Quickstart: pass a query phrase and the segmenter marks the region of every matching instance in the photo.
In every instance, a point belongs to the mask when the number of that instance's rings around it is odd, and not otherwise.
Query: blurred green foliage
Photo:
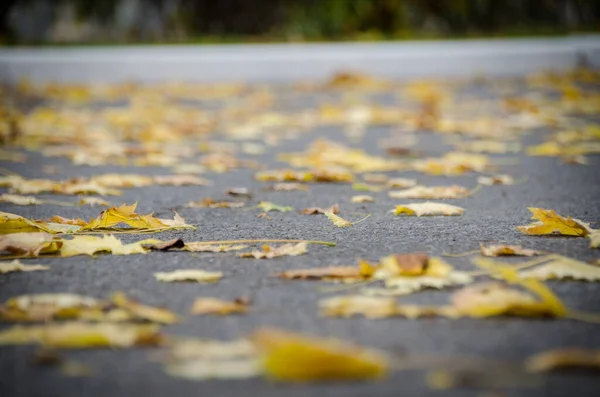
[[[577,31],[597,31],[600,26],[600,0],[100,0],[57,0],[50,3],[56,10],[67,5],[73,8],[79,21],[94,21],[94,26],[103,26],[108,31],[124,3],[134,1],[140,14],[150,10],[159,17],[150,39],[134,26],[121,34],[117,41],[171,41],[291,41],[404,39],[553,34]],[[8,21],[11,10],[17,7],[25,8],[47,0],[3,0],[0,9],[0,36],[10,37],[18,43],[19,39]],[[95,36],[88,36],[86,40],[115,41],[115,34],[102,36],[102,31]],[[59,12],[54,12],[52,18],[58,18]]]

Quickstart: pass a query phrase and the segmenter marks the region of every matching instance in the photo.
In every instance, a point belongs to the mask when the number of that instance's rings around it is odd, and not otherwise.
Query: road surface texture
[[[309,245],[307,255],[263,260],[240,258],[234,253],[151,252],[146,255],[46,258],[23,261],[51,266],[51,270],[0,275],[0,302],[22,294],[70,292],[102,298],[118,290],[145,304],[165,307],[184,316],[182,323],[164,327],[164,333],[227,340],[240,338],[263,326],[273,326],[317,336],[336,337],[386,351],[400,364],[405,357],[473,357],[514,363],[516,369],[530,354],[561,347],[600,348],[599,325],[575,320],[508,317],[457,320],[442,318],[406,319],[325,318],[318,315],[318,300],[348,292],[328,293],[320,290],[330,282],[283,280],[268,275],[285,270],[334,265],[354,265],[359,257],[373,262],[390,253],[424,252],[435,255],[476,250],[480,243],[507,243],[557,253],[585,261],[599,259],[600,252],[589,248],[589,238],[522,235],[515,227],[530,223],[528,207],[546,208],[590,223],[594,229],[600,225],[600,155],[587,155],[588,164],[567,164],[562,158],[527,156],[526,148],[548,140],[550,131],[562,130],[541,126],[516,135],[524,149],[516,153],[489,155],[498,173],[511,174],[518,182],[514,185],[485,186],[466,199],[439,200],[466,208],[462,217],[396,217],[390,212],[397,204],[423,200],[390,199],[386,192],[356,192],[349,183],[312,183],[307,191],[279,192],[263,190],[273,184],[254,180],[256,170],[242,167],[221,174],[208,171],[199,175],[212,181],[212,186],[158,186],[124,189],[121,197],[103,197],[114,204],[138,202],[138,211],[166,218],[175,210],[198,229],[166,232],[151,236],[165,240],[177,237],[185,241],[255,239],[301,239],[331,241],[337,246]],[[152,357],[154,349],[109,349],[66,351],[64,357],[90,365],[91,376],[67,377],[54,367],[41,367],[33,362],[36,346],[1,346],[0,351],[0,397],[77,396],[99,397],[164,396],[320,395],[325,396],[446,396],[593,396],[600,388],[598,376],[579,371],[507,378],[487,370],[470,369],[473,375],[455,387],[440,392],[427,385],[427,370],[396,371],[380,381],[289,384],[261,379],[192,381],[170,377]],[[395,158],[381,147],[381,140],[406,136],[406,126],[366,124],[361,135],[344,125],[316,125],[282,140],[261,154],[236,153],[239,159],[256,160],[263,169],[283,169],[291,166],[278,158],[278,154],[303,151],[320,137],[388,159]],[[24,177],[62,180],[114,172],[154,175],[172,174],[171,167],[104,165],[74,165],[68,158],[43,156],[39,152],[18,150],[28,156],[24,163],[2,161],[1,166]],[[273,108],[294,110],[314,109],[324,102],[373,107],[394,105],[401,110],[404,102],[388,92],[347,98],[337,92],[313,92],[309,90],[290,99],[279,93]],[[600,313],[600,283],[550,280],[547,284],[570,308]],[[243,315],[205,316],[187,314],[195,297],[208,296],[230,300],[244,295],[252,298],[251,312]],[[2,203],[0,210],[39,220],[57,215],[89,219],[97,216],[103,207],[42,205],[24,206]],[[418,137],[409,157],[438,157],[453,149],[456,136],[449,138],[425,126],[407,134]],[[224,272],[224,278],[218,283],[158,283],[152,273],[188,268]],[[409,170],[382,172],[391,177],[415,178],[423,186],[458,184],[475,189],[479,174],[471,172],[456,176],[433,175]],[[188,202],[204,198],[227,199],[226,189],[245,186],[254,194],[244,209],[185,208]],[[502,89],[488,89],[495,80],[469,82],[453,102],[490,102],[494,111],[501,108]],[[338,228],[321,215],[298,215],[299,210],[312,206],[327,207],[336,203],[342,208],[339,215],[354,222],[370,212],[370,218],[349,228]],[[444,304],[455,288],[427,290],[399,298],[403,303]],[[246,210],[261,200],[294,207],[295,212],[269,212],[270,219],[256,217],[261,210]],[[445,258],[458,269],[473,270],[469,256]],[[532,93],[522,79],[506,83],[521,95]],[[374,195],[375,203],[350,203],[351,196],[358,194]],[[205,139],[230,142],[239,149],[243,142],[218,133]],[[36,197],[75,202],[77,197],[41,194]],[[594,116],[571,116],[571,122],[593,122]],[[199,101],[187,105],[206,110],[215,103]],[[197,163],[206,153],[195,152],[185,163]],[[118,236],[127,242],[149,237],[124,234]],[[461,369],[461,360],[445,365],[446,370]],[[57,174],[45,174],[49,166],[57,166]],[[277,133],[285,135],[290,126],[283,124]],[[27,103],[31,111],[44,102]],[[260,135],[253,143],[263,144],[267,139]],[[498,131],[492,139],[501,139],[505,131]],[[83,108],[77,104],[66,104],[77,110]],[[105,104],[92,104],[97,109],[104,109]],[[1,324],[1,330],[13,324]]]

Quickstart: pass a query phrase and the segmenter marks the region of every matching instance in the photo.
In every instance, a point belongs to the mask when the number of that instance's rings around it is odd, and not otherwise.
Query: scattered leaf
[[[143,254],[147,252],[140,243],[134,243],[124,244],[113,235],[104,235],[100,237],[94,236],[73,236],[73,238],[68,240],[67,239],[61,240],[62,246],[60,249],[60,256],[67,257],[79,255],[88,255],[92,256],[98,253],[109,252],[115,255],[122,255]]]
[[[261,201],[258,205],[259,209],[260,208],[266,213],[271,212],[269,211],[285,212],[294,211],[293,207],[289,206],[281,206],[271,202]]]
[[[55,253],[62,247],[63,243],[62,241],[51,235],[46,233],[14,233],[6,235],[0,235],[0,252],[8,252],[15,255],[32,256],[37,256],[43,253]]]
[[[205,244],[202,242],[189,242],[185,244],[185,249],[192,252],[226,252],[239,250],[244,249],[248,247],[248,245],[221,244],[220,245],[214,244]]]
[[[243,258],[268,259],[284,256],[295,256],[302,255],[308,252],[307,247],[308,242],[301,242],[294,244],[284,244],[276,248],[272,248],[266,244],[262,246],[262,251],[258,250],[254,250],[251,252],[238,255]]]
[[[590,248],[599,248],[600,246],[600,231],[594,230],[592,230],[588,237],[590,238]]]
[[[299,212],[301,213],[299,214],[310,215],[324,214],[328,212],[330,213],[337,214],[339,211],[339,205],[336,203],[331,206],[331,207],[323,209],[324,208],[317,207],[313,207],[307,208]]]
[[[581,348],[560,348],[535,354],[527,358],[524,364],[525,369],[529,372],[548,372],[566,369],[600,370],[600,351]]]
[[[370,203],[375,201],[375,200],[372,196],[366,195],[357,195],[351,197],[351,202],[354,203]]]
[[[565,218],[559,215],[553,210],[549,210],[530,207],[529,209],[532,214],[532,218],[539,221],[525,226],[517,226],[517,229],[526,234],[535,235],[543,235],[556,234],[570,236],[587,236],[591,231],[589,225],[571,217]]]
[[[520,277],[525,278],[532,278],[537,280],[570,279],[588,281],[600,281],[600,268],[577,260],[560,255],[551,255],[551,261],[532,269],[523,270],[519,272]]]
[[[246,204],[244,202],[226,201],[216,201],[211,198],[206,198],[200,201],[190,201],[186,206],[190,208],[200,208],[204,207],[213,208],[237,208],[242,207]]]
[[[166,282],[217,282],[222,278],[223,274],[222,272],[210,272],[202,270],[194,269],[183,269],[170,272],[161,272],[153,273],[157,281]]]
[[[202,314],[209,314],[226,315],[234,313],[246,313],[248,306],[246,303],[238,301],[227,301],[219,299],[205,297],[207,298],[197,298],[194,302],[190,312],[197,315]]]
[[[450,199],[465,198],[470,196],[470,190],[464,187],[456,185],[450,186],[437,186],[433,187],[417,186],[404,190],[398,191],[391,191],[388,193],[389,197],[399,199]]]
[[[417,181],[413,179],[399,178],[392,178],[386,183],[386,187],[389,188],[400,188],[402,189],[409,188],[413,187],[417,185]]]
[[[39,265],[34,264],[32,265],[22,263],[18,260],[14,260],[10,262],[3,262],[5,261],[0,262],[0,274],[4,274],[14,272],[27,272],[36,271],[49,270],[50,268],[49,266]]]
[[[391,317],[397,315],[397,305],[394,298],[374,297],[360,295],[339,296],[323,299],[319,301],[320,315],[332,317],[351,317],[359,315],[371,319],[375,319]]]
[[[272,190],[277,191],[305,191],[309,190],[307,186],[299,183],[279,183],[272,186]]]
[[[424,202],[426,203],[414,203],[402,205],[397,205],[394,211],[395,215],[400,215],[402,214],[418,216],[454,216],[461,215],[464,211],[464,209],[460,207],[448,204],[442,203]]]
[[[130,299],[122,292],[116,292],[111,296],[112,303],[118,307],[125,310],[140,319],[147,320],[155,323],[164,324],[173,324],[178,322],[178,316],[175,314],[165,309],[144,305]]]
[[[353,225],[352,223],[338,216],[331,212],[325,212],[324,214],[332,223],[338,227],[349,227]]]
[[[111,205],[109,202],[103,199],[96,197],[82,197],[79,202],[79,205],[89,205],[93,207],[94,206],[101,206],[110,207]]]
[[[241,197],[250,198],[253,196],[252,195],[248,188],[232,188],[227,190],[226,189],[226,194],[236,197]]]
[[[175,237],[175,239],[164,241],[152,239],[143,240],[136,243],[143,245],[148,245],[151,250],[163,251],[167,251],[171,249],[178,249],[183,248],[187,245],[180,239]]]
[[[502,174],[498,174],[500,175],[495,175],[487,177],[488,176],[481,176],[477,178],[477,183],[483,185],[487,186],[498,185],[513,185],[515,182],[513,176]]]
[[[480,250],[482,255],[487,257],[508,256],[526,256],[528,257],[538,255],[541,253],[535,250],[529,249],[524,248],[519,245],[491,245],[487,247],[480,243]]]

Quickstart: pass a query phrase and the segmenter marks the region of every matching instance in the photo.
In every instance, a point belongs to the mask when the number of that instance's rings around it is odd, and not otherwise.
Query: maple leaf
[[[524,367],[529,372],[547,372],[564,369],[581,369],[585,370],[594,369],[600,369],[600,351],[598,350],[570,347],[545,351],[532,355],[525,360]]]
[[[0,234],[25,233],[37,232],[41,232],[52,233],[51,229],[41,223],[30,220],[18,215],[4,212],[0,212]]]
[[[480,243],[480,250],[482,255],[487,257],[508,256],[533,256],[541,254],[539,251],[524,248],[519,245],[491,245],[487,247]]]
[[[520,277],[525,278],[531,278],[539,280],[564,279],[569,279],[589,281],[600,281],[600,268],[577,260],[560,255],[549,255],[550,261],[533,269],[523,270],[519,272]]]
[[[526,234],[535,235],[543,235],[556,234],[570,236],[587,236],[591,231],[589,225],[571,217],[565,218],[559,215],[553,210],[549,210],[531,207],[529,209],[532,214],[532,218],[539,221],[525,226],[517,226],[518,230]]]
[[[113,304],[120,308],[125,310],[137,318],[161,324],[173,324],[178,322],[178,316],[175,314],[165,309],[144,305],[130,299],[122,292],[117,292],[112,295],[111,300]]]
[[[266,259],[270,259],[283,256],[295,256],[302,255],[308,252],[307,247],[308,242],[301,242],[294,244],[284,244],[276,248],[272,248],[265,244],[262,251],[254,250],[249,253],[243,253],[238,256],[244,258]]]
[[[274,203],[265,201],[261,201],[258,205],[258,207],[262,209],[265,213],[272,211],[283,212],[287,212],[292,211],[295,209],[293,207],[289,206],[281,206]]]
[[[385,355],[376,351],[363,348],[340,340],[312,338],[289,332],[271,329],[262,329],[253,334],[252,339],[264,355],[264,369],[267,376],[279,380],[297,382],[307,382],[311,381],[376,379],[386,375],[389,370],[389,364]]]
[[[169,226],[151,215],[142,215],[135,213],[137,203],[130,205],[126,205],[124,204],[119,207],[113,207],[104,211],[96,218],[83,227],[82,230],[93,230],[110,229],[122,223],[126,224],[134,229],[142,230],[167,228]]]
[[[209,314],[226,315],[234,313],[246,313],[249,304],[239,300],[233,301],[227,301],[219,299],[206,297],[208,298],[197,298],[194,302],[190,312],[193,314]]]
[[[157,281],[166,282],[217,282],[222,278],[223,274],[222,272],[212,272],[196,269],[182,269],[171,272],[161,272],[153,273]]]
[[[388,193],[388,196],[392,198],[405,199],[450,199],[465,198],[470,196],[470,190],[464,187],[456,185],[450,186],[437,186],[433,187],[417,186],[404,190],[398,191],[392,191]]]
[[[370,203],[375,201],[375,200],[372,196],[366,195],[357,195],[351,197],[351,202],[354,203]]]
[[[386,274],[386,276],[396,276],[403,275],[412,276],[424,274],[427,270],[429,263],[429,256],[424,253],[410,253],[408,254],[395,254],[383,257],[380,260],[381,267]]]
[[[317,268],[313,268],[293,270],[286,271],[275,275],[276,276],[285,279],[298,279],[319,280],[328,279],[326,280],[347,279],[362,279],[363,275],[359,267],[349,266],[327,266],[329,267]]]
[[[154,346],[162,343],[162,338],[156,325],[136,324],[90,323],[73,322],[69,323],[55,324],[51,323],[37,326],[17,326],[0,331],[0,345],[39,344],[46,347],[61,348],[95,348],[104,347],[125,348],[135,346]]]
[[[326,208],[314,207],[307,208],[299,212],[300,214],[309,215],[325,214],[327,212],[334,213],[332,214],[337,214],[339,211],[339,206],[336,202],[336,204],[334,204],[330,207]]]
[[[425,203],[413,203],[402,205],[397,205],[393,211],[395,215],[400,215],[402,214],[418,216],[454,216],[461,215],[464,211],[464,209],[460,207],[443,203],[423,202]]]
[[[0,252],[10,252],[11,254],[27,256],[37,256],[42,253],[53,253],[59,250],[62,246],[62,241],[58,240],[53,236],[47,233],[13,233],[6,235],[0,235]]]
[[[62,246],[60,249],[60,255],[63,257],[67,257],[79,255],[88,255],[92,256],[98,253],[105,252],[109,252],[115,255],[120,255],[143,254],[147,252],[140,243],[134,243],[124,244],[113,235],[104,235],[100,237],[94,236],[75,236],[71,239],[67,240],[67,239],[62,240]]]
[[[477,183],[483,185],[489,186],[496,185],[513,185],[515,182],[513,176],[502,174],[494,175],[489,177],[481,176],[477,178]]]
[[[34,264],[30,265],[31,264],[23,264],[18,260],[14,260],[10,262],[3,262],[5,261],[0,262],[0,274],[4,274],[12,272],[26,272],[47,270],[51,268],[48,266]]]

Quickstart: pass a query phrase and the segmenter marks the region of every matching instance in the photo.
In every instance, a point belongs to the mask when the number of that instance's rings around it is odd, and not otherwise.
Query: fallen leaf
[[[464,209],[460,207],[448,204],[442,203],[424,202],[426,203],[414,203],[402,205],[397,205],[394,211],[394,215],[400,215],[402,214],[420,216],[454,216],[461,215],[464,211]]]
[[[17,205],[40,205],[45,203],[45,201],[38,199],[33,196],[23,196],[5,193],[0,195],[0,202],[5,202]]]
[[[324,215],[335,225],[340,228],[345,227],[349,227],[353,225],[352,223],[338,216],[331,212],[325,212]]]
[[[519,272],[520,277],[525,278],[532,278],[537,280],[570,279],[588,281],[600,281],[600,268],[577,260],[560,255],[551,255],[551,261],[531,269],[523,270]]]
[[[486,153],[502,154],[503,153],[518,153],[521,149],[521,144],[517,142],[507,142],[492,140],[472,140],[470,141],[465,141],[461,142],[456,146],[459,150],[467,152]]]
[[[480,250],[482,255],[487,257],[508,256],[526,256],[528,257],[538,255],[541,253],[535,250],[530,249],[526,249],[518,245],[491,245],[487,247],[480,243]]]
[[[8,252],[15,255],[32,256],[37,256],[44,253],[55,253],[62,247],[63,242],[55,237],[47,233],[13,233],[6,235],[0,235],[0,252]]]
[[[194,302],[190,312],[193,314],[209,314],[226,315],[234,313],[244,313],[247,311],[248,305],[242,302],[234,301],[227,301],[219,299],[206,297],[208,298],[197,298]]]
[[[399,178],[392,178],[386,183],[386,187],[389,188],[409,188],[413,187],[417,185],[417,181],[413,179]]]
[[[371,319],[375,319],[391,317],[397,315],[397,305],[394,298],[374,297],[360,295],[341,296],[322,299],[319,302],[320,313],[324,316],[335,317],[351,317],[359,315]]]
[[[546,351],[532,355],[525,360],[524,365],[525,370],[529,372],[548,372],[567,369],[600,370],[600,350],[569,347],[571,348],[561,348]]]
[[[477,183],[483,185],[487,186],[498,185],[513,185],[515,182],[513,176],[502,174],[494,175],[489,177],[485,176],[481,176],[477,178]]]
[[[283,256],[295,256],[302,255],[308,252],[307,247],[307,242],[301,242],[294,244],[290,243],[288,244],[284,244],[276,248],[272,248],[267,245],[263,245],[263,250],[253,250],[252,252],[239,254],[239,257],[245,258],[266,259],[270,259]]]
[[[361,203],[374,202],[375,200],[372,196],[366,195],[357,195],[351,197],[351,202],[354,203]]]
[[[157,281],[166,282],[217,282],[222,278],[223,274],[222,272],[210,272],[202,270],[194,269],[182,269],[171,272],[161,272],[153,273]]]
[[[307,186],[299,183],[279,183],[272,186],[272,190],[277,191],[294,191],[298,190],[301,191],[305,191],[309,190]]]
[[[271,202],[261,201],[258,205],[258,207],[262,209],[265,213],[272,211],[282,212],[286,212],[293,211],[293,207],[289,206],[281,206]]]
[[[226,252],[244,249],[248,247],[248,245],[243,245],[223,244],[219,245],[215,244],[205,244],[202,242],[186,242],[185,245],[185,249],[192,252]]]
[[[324,214],[328,212],[335,214],[339,213],[339,206],[337,203],[330,206],[332,207],[327,208],[313,207],[307,208],[299,212],[301,213],[299,214],[310,215]]]
[[[94,298],[81,295],[65,293],[48,293],[46,294],[39,294],[23,295],[11,298],[5,302],[4,307],[0,307],[0,318],[12,321],[46,321],[55,318],[77,318],[81,312],[87,309],[102,309],[104,303]]]
[[[4,212],[0,212],[0,234],[25,233],[33,233],[38,232],[53,233],[53,230],[41,222],[30,220],[18,215]]]
[[[71,239],[61,239],[62,245],[60,249],[60,256],[67,257],[79,255],[88,255],[92,256],[98,253],[109,252],[115,255],[145,254],[147,252],[140,243],[134,243],[124,244],[113,235],[104,235],[100,237],[94,236],[75,236]]]
[[[368,183],[382,184],[386,184],[387,183],[389,179],[388,175],[384,174],[370,173],[368,173],[363,175],[363,179]]]
[[[178,175],[173,175],[153,176],[153,182],[158,185],[171,186],[207,186],[212,184],[212,182],[206,179],[199,177],[195,175],[185,174],[176,174]]]
[[[428,255],[424,253],[410,253],[408,254],[395,254],[383,257],[380,260],[382,271],[385,271],[387,277],[391,277],[403,275],[411,276],[422,275],[427,271],[430,259]]]
[[[163,251],[167,251],[174,248],[178,249],[183,248],[187,245],[180,238],[176,238],[171,240],[165,241],[150,239],[140,241],[136,242],[141,245],[148,245],[151,250]]]
[[[242,207],[246,204],[244,202],[226,201],[216,201],[211,198],[206,198],[201,201],[191,201],[185,206],[191,208],[199,208],[203,207],[214,208],[237,208]]]
[[[589,225],[571,217],[565,218],[559,215],[553,210],[549,210],[531,207],[529,209],[532,214],[532,219],[535,219],[539,221],[525,226],[517,226],[517,229],[526,234],[535,235],[543,235],[556,234],[570,236],[587,236],[591,231]]]
[[[92,207],[97,205],[100,206],[110,207],[112,205],[107,201],[106,200],[96,197],[84,197],[80,199],[79,204],[80,205],[88,205],[92,206]]]
[[[10,345],[39,344],[43,346],[58,348],[97,348],[101,347],[124,348],[135,346],[154,346],[162,343],[162,338],[156,325],[135,324],[93,323],[72,322],[59,324],[53,323],[36,326],[16,326],[0,331],[0,345]]]
[[[285,279],[306,279],[311,280],[334,279],[345,279],[349,278],[352,279],[363,278],[363,275],[359,267],[349,266],[329,266],[327,267],[290,270],[273,275]]]
[[[312,338],[288,332],[271,329],[264,329],[256,332],[252,337],[259,349],[264,355],[264,369],[267,376],[276,380],[297,382],[376,379],[385,376],[389,370],[389,364],[387,358],[383,354],[373,350],[369,350],[340,340]]]
[[[34,264],[32,265],[22,263],[18,260],[14,260],[10,262],[0,261],[0,274],[4,274],[14,272],[27,272],[36,271],[49,270],[50,268],[49,266],[39,265]]]
[[[122,292],[117,292],[112,295],[111,300],[113,304],[135,316],[137,318],[161,324],[173,324],[178,322],[178,316],[175,314],[165,309],[144,305],[130,299]]]
[[[599,248],[600,246],[600,231],[594,230],[588,236],[590,239],[590,248]]]
[[[253,196],[252,195],[248,188],[232,188],[227,190],[226,189],[226,194],[236,197],[241,197],[250,198]]]
[[[415,186],[405,190],[388,192],[388,196],[391,198],[402,199],[450,199],[465,198],[470,196],[470,190],[464,187],[456,185],[450,186],[437,186],[433,187],[419,186]]]
[[[138,203],[135,203],[129,206],[124,204],[119,207],[113,207],[104,211],[96,218],[83,227],[82,230],[102,230],[111,229],[120,224],[126,224],[131,228],[137,230],[151,230],[169,228],[166,224],[159,219],[154,217],[150,214],[146,215],[141,215],[134,212]]]

